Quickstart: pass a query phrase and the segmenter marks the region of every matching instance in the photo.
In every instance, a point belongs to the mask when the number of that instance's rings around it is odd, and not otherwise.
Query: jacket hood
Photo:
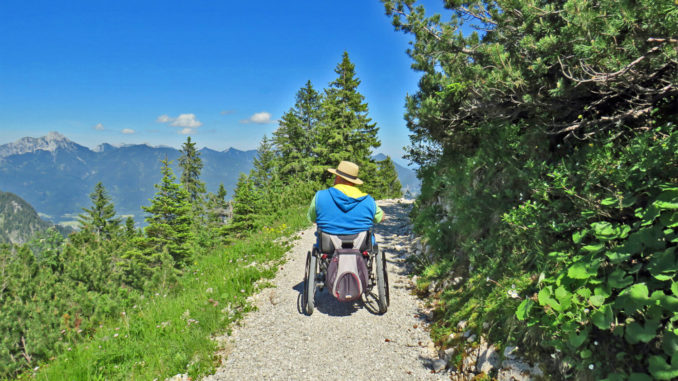
[[[338,207],[344,212],[348,212],[354,208],[367,198],[367,195],[360,197],[356,198],[350,197],[345,194],[341,191],[335,188],[329,188],[329,192],[333,200]]]

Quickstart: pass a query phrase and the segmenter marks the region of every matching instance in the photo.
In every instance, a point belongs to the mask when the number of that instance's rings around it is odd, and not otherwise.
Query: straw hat
[[[348,161],[341,161],[336,169],[332,168],[327,169],[327,171],[344,179],[354,184],[359,185],[363,184],[363,181],[358,178],[359,166],[352,162]]]

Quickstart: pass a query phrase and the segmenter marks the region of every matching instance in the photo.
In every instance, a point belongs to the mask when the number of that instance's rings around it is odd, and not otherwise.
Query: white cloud
[[[267,124],[272,122],[271,118],[271,114],[267,112],[261,112],[253,114],[249,119],[243,120],[242,119],[241,123],[252,123],[263,124]]]
[[[97,123],[99,124],[96,124],[93,128],[98,131],[102,131],[106,129],[105,128],[102,123]]]
[[[171,125],[173,126],[191,128],[196,128],[201,126],[202,122],[198,121],[195,114],[180,114],[177,118],[172,121]]]
[[[121,131],[124,134],[134,134],[135,132],[135,130],[127,128],[126,128]]]
[[[164,114],[164,115],[159,116],[156,121],[160,123],[165,123],[173,121],[173,119],[169,117],[170,116]]]
[[[164,114],[158,117],[156,121],[160,123],[169,123],[170,126],[179,127],[183,127],[177,132],[180,134],[184,134],[184,135],[193,133],[198,127],[202,126],[203,123],[198,120],[195,115],[196,114],[188,113],[186,114],[180,114],[178,117],[174,118]]]

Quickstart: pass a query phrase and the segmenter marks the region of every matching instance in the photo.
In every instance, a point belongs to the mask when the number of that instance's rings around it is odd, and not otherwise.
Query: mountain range
[[[104,143],[93,149],[77,144],[57,132],[52,132],[45,136],[37,138],[25,137],[13,143],[0,145],[0,190],[18,195],[36,209],[41,217],[55,223],[72,224],[83,208],[92,205],[89,196],[97,182],[102,182],[112,200],[119,215],[132,216],[139,224],[144,216],[141,206],[150,204],[149,200],[156,192],[154,185],[161,181],[161,159],[171,159],[175,176],[180,177],[177,160],[181,153],[178,149],[167,147],[154,147],[144,144],[115,146]],[[257,153],[255,149],[244,151],[232,148],[222,151],[203,148],[199,150],[204,165],[200,177],[210,192],[216,192],[220,183],[224,184],[230,199],[240,173],[249,173]],[[403,189],[415,194],[419,192],[419,183],[412,170],[395,164]],[[374,157],[380,161],[384,156],[380,154]]]
[[[46,136],[38,138],[26,137],[16,142],[0,146],[0,190],[18,195],[34,207],[42,217],[57,223],[73,221],[83,208],[92,205],[89,196],[97,182],[102,182],[111,197],[118,214],[133,216],[138,223],[143,219],[142,205],[148,205],[156,190],[153,186],[161,181],[161,159],[171,159],[175,176],[180,177],[177,160],[181,151],[170,147],[152,147],[146,144],[117,146],[102,144],[93,149],[80,145],[55,132],[51,132]],[[240,173],[250,171],[257,150],[242,151],[232,148],[222,151],[204,148],[199,151],[204,165],[201,176],[209,191],[215,192],[221,182],[231,195]]]

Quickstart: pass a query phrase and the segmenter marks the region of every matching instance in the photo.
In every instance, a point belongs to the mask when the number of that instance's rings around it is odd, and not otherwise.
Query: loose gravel
[[[245,380],[410,380],[426,380],[449,379],[449,374],[432,373],[438,357],[428,332],[428,316],[421,303],[411,292],[412,285],[407,275],[408,269],[405,259],[409,253],[410,234],[407,216],[412,204],[405,200],[384,200],[379,202],[386,215],[385,220],[376,227],[377,241],[386,254],[391,299],[388,311],[382,315],[377,314],[376,299],[368,297],[367,302],[340,303],[324,290],[316,295],[316,311],[309,317],[301,312],[301,298],[306,254],[311,248],[314,241],[314,227],[302,232],[295,246],[287,255],[287,262],[282,266],[273,282],[276,287],[266,289],[252,299],[258,309],[243,318],[230,334],[217,338],[223,348],[221,354],[224,358],[216,373],[205,378],[206,381]]]

